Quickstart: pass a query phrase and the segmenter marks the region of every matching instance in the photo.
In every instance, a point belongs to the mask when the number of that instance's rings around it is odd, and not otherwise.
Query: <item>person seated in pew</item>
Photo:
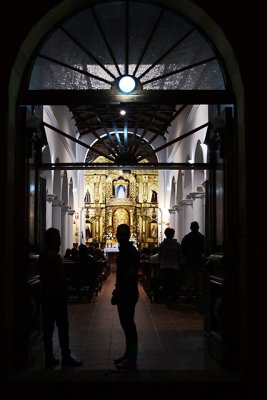
[[[97,286],[98,282],[98,266],[96,258],[93,255],[89,254],[88,247],[84,244],[80,244],[79,248],[78,249],[78,255],[75,262],[80,263],[78,262],[86,263],[88,264],[88,268],[90,268],[92,273],[91,276],[91,285],[94,290]]]
[[[77,244],[74,244],[72,249],[70,251],[70,255],[71,259],[75,260],[78,255],[78,253]]]
[[[88,250],[88,254],[92,256],[96,259],[96,249],[94,245],[90,244],[89,243]]]
[[[93,262],[95,259],[93,255],[91,254],[89,254],[88,247],[84,244],[80,244],[78,248],[78,254],[76,260],[79,261],[84,261]]]
[[[71,259],[71,249],[69,248],[67,248],[64,255],[64,259]]]
[[[102,261],[108,260],[107,259],[107,258],[104,253],[104,251],[100,248],[96,248],[95,253],[95,257],[96,255],[97,260]]]

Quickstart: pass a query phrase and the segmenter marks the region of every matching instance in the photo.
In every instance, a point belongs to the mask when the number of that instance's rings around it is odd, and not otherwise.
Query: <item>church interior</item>
[[[193,392],[208,400],[205,389],[208,383],[210,398],[235,398],[250,379],[259,382],[263,370],[257,360],[263,335],[262,324],[254,307],[262,310],[263,281],[251,266],[262,265],[260,252],[254,251],[256,226],[254,212],[260,213],[251,190],[251,153],[246,148],[254,148],[252,138],[257,123],[251,113],[253,99],[244,101],[244,94],[255,91],[246,68],[247,46],[239,38],[234,21],[225,26],[229,16],[227,11],[201,1],[140,1],[136,0],[102,1],[85,0],[69,1],[48,0],[34,15],[25,15],[24,35],[20,34],[21,25],[14,26],[14,43],[11,60],[7,60],[6,88],[8,95],[5,129],[7,135],[1,150],[1,171],[5,172],[3,202],[4,217],[1,250],[5,257],[1,303],[6,307],[1,315],[1,340],[5,382],[11,384],[37,383],[35,394],[49,396],[49,383],[66,395],[75,393],[79,385],[97,388],[102,384],[104,397],[113,384],[134,388],[129,398],[136,397],[137,391],[148,384],[153,396],[158,396],[157,388],[178,387],[185,396],[191,383]],[[58,228],[61,238],[60,253],[69,283],[70,342],[74,353],[84,361],[83,367],[73,370],[45,370],[42,339],[42,309],[40,305],[40,282],[35,263],[44,247],[44,233],[50,227]],[[140,337],[139,369],[133,374],[117,373],[112,362],[120,351],[123,339],[117,314],[110,300],[115,281],[116,263],[119,248],[116,238],[116,229],[122,222],[130,226],[130,240],[141,255],[138,285],[140,296],[136,310],[136,319]],[[160,284],[152,256],[158,252],[166,228],[173,227],[178,243],[189,232],[191,221],[198,221],[200,231],[205,237],[205,266],[202,304],[196,304],[196,299],[187,297],[182,281],[175,301],[162,301],[157,291]],[[66,255],[82,244],[90,250],[95,246],[100,252],[98,284],[93,290],[86,284],[77,281],[75,269]],[[241,20],[246,40],[251,41],[246,23]],[[61,352],[55,330],[54,340],[57,356]]]

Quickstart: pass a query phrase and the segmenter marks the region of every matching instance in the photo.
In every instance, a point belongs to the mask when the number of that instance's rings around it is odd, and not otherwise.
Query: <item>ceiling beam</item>
[[[172,140],[163,145],[158,147],[159,148],[154,149],[155,154],[156,153],[176,143],[198,131],[204,128],[209,126],[209,122],[208,122],[204,124],[203,124],[196,128],[189,131],[184,134],[181,135],[175,139]],[[147,154],[143,154],[139,159],[138,157],[138,162],[140,162],[140,161],[148,156],[149,156],[148,152]]]
[[[90,132],[83,133],[85,134],[92,133],[99,142],[112,154],[114,158],[116,158],[116,154],[113,150],[101,137],[91,126],[91,125],[90,121],[89,123],[83,118],[77,114],[75,113],[74,119],[75,118],[76,120],[76,118],[80,121],[84,123],[88,128]],[[77,127],[79,130],[78,124]],[[73,114],[74,116],[74,112],[72,112]]]
[[[207,170],[211,169],[211,163],[192,163],[194,164],[186,163],[146,163],[134,164],[130,165],[124,164],[117,165],[113,163],[43,163],[37,166],[31,163],[30,168],[34,169],[37,168],[41,170],[152,170],[150,169],[157,170]]]
[[[193,105],[198,104],[219,104],[234,103],[234,95],[230,91],[222,90],[142,90],[138,90],[128,95],[124,95],[107,89],[105,90],[29,90],[24,92],[20,92],[19,103],[22,105],[47,105],[51,104],[56,105],[66,105],[70,104],[79,106],[89,104],[115,104],[120,105],[129,103],[133,103],[168,104],[189,104]]]
[[[48,124],[45,122],[43,122],[43,125],[48,128],[55,132],[84,147],[96,153],[101,156],[103,156],[111,161],[114,161],[114,158],[102,152],[97,149],[92,147],[77,139],[69,135],[55,127],[51,126],[53,125]]]

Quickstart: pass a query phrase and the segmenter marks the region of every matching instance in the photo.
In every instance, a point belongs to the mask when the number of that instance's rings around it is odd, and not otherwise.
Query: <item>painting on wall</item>
[[[150,237],[154,239],[156,239],[158,236],[158,226],[156,222],[151,222],[150,227]]]

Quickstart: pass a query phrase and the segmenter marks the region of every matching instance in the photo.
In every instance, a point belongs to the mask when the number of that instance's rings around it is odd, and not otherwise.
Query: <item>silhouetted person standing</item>
[[[159,246],[159,250],[160,270],[162,285],[162,290],[160,295],[165,299],[175,300],[178,295],[179,281],[179,273],[180,265],[182,261],[182,255],[181,246],[177,239],[174,239],[175,230],[172,228],[166,228],[164,232],[166,237],[163,241]]]
[[[119,244],[119,252],[117,260],[116,282],[111,301],[113,305],[117,305],[120,322],[125,335],[126,347],[124,355],[114,361],[118,369],[136,369],[136,365],[138,352],[138,338],[137,331],[134,319],[135,307],[139,297],[138,286],[138,273],[140,256],[138,251],[129,240],[130,238],[130,227],[126,224],[122,224],[117,227],[116,237]]]
[[[83,364],[71,357],[69,346],[69,328],[67,304],[68,297],[67,288],[67,284],[63,268],[62,259],[59,253],[61,242],[60,234],[58,230],[54,228],[49,228],[45,233],[45,250],[40,254],[39,261],[41,289],[41,300],[43,316],[43,333],[45,356],[45,367],[54,367],[59,364],[59,360],[54,357],[53,348],[53,334],[56,323],[58,330],[58,334],[62,357],[62,368],[79,366]]]
[[[187,290],[189,295],[193,295],[193,294],[197,296],[197,301],[201,301],[202,293],[202,286],[203,282],[202,275],[205,237],[199,231],[199,225],[197,221],[193,221],[190,226],[191,232],[184,236],[181,242],[183,256],[185,261],[185,270]]]

